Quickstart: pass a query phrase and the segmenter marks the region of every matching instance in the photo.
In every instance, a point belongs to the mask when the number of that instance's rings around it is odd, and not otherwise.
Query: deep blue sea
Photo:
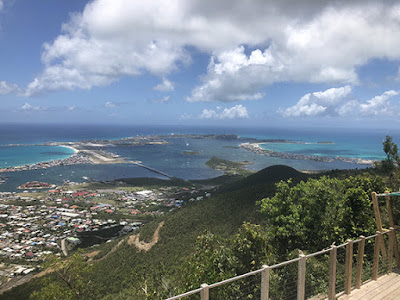
[[[237,134],[242,137],[249,137],[263,139],[284,139],[301,142],[303,144],[293,144],[271,143],[262,146],[275,151],[312,155],[357,157],[367,159],[383,159],[382,143],[386,135],[391,135],[397,144],[400,139],[400,130],[332,129],[247,128],[176,126],[140,126],[80,125],[28,125],[2,124],[0,128],[0,167],[14,166],[65,158],[72,154],[72,150],[62,147],[36,146],[51,141],[72,141],[94,139],[116,139],[133,136],[182,133],[205,134],[209,133],[224,134]],[[257,155],[237,147],[241,142],[232,141],[180,138],[169,138],[169,145],[123,146],[104,149],[133,160],[139,160],[149,166],[174,176],[186,179],[200,179],[220,176],[222,172],[211,169],[204,164],[212,155],[230,160],[245,160],[254,162],[248,169],[258,170],[277,164],[284,164],[302,170],[346,169],[367,167],[343,162],[326,163],[304,160],[290,160]],[[60,166],[47,169],[0,174],[8,178],[6,183],[0,185],[0,191],[14,190],[19,185],[28,181],[38,180],[60,185],[65,179],[82,183],[84,176],[97,180],[108,180],[126,177],[155,177],[162,178],[162,176],[131,164],[119,164],[117,165],[86,165]],[[184,150],[197,151],[200,155],[183,155]],[[332,144],[320,143],[318,142],[331,142]]]

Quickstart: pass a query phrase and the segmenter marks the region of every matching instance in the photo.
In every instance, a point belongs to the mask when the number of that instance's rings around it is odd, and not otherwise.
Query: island
[[[183,155],[198,155],[201,153],[197,151],[193,151],[185,150],[184,152],[183,150]]]
[[[209,160],[205,163],[205,164],[211,168],[222,171],[227,175],[239,175],[246,176],[251,174],[255,172],[245,169],[245,167],[252,164],[252,162],[246,161],[238,161],[240,162],[231,161],[223,159],[214,156]]]

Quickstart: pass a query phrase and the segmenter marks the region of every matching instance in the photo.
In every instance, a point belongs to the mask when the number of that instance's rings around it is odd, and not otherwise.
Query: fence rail
[[[338,296],[338,291],[345,294],[350,294],[353,287],[359,289],[362,283],[370,279],[377,280],[379,274],[386,272],[391,274],[393,266],[393,255],[395,254],[397,267],[400,267],[400,263],[397,259],[399,253],[395,253],[398,249],[395,229],[391,226],[390,229],[379,231],[375,234],[367,237],[361,236],[355,240],[349,240],[342,244],[337,246],[333,245],[320,251],[306,255],[300,254],[298,258],[293,259],[270,266],[265,265],[260,269],[215,283],[209,285],[205,283],[199,288],[167,299],[165,300],[170,300],[181,299],[196,294],[200,294],[200,300],[210,300],[210,290],[261,273],[261,281],[253,284],[259,287],[252,297],[254,299],[268,300],[275,297],[270,297],[271,293],[271,280],[276,278],[271,278],[271,273],[276,270],[297,263],[297,277],[293,273],[294,280],[285,282],[286,287],[291,291],[281,291],[284,296],[279,296],[280,299],[294,299],[303,300],[315,296],[315,299],[328,298],[329,300],[334,299]],[[329,264],[328,275],[321,286],[312,286],[306,293],[307,282],[306,278],[307,272],[307,260],[325,255],[329,254]],[[355,259],[354,250],[357,244],[357,255]],[[385,246],[385,236],[388,241],[388,247]],[[231,296],[232,300],[239,296]],[[367,241],[374,239],[372,249],[372,242]],[[323,293],[320,289],[324,289]],[[355,268],[353,271],[353,264]]]

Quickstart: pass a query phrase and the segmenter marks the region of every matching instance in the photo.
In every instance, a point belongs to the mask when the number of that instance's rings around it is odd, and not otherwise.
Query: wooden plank
[[[379,300],[387,299],[392,297],[395,293],[398,298],[396,299],[399,299],[400,297],[400,292],[399,294],[400,286],[400,278],[394,278],[397,280],[393,281],[388,281],[388,284],[384,286],[381,287],[384,288],[384,289],[377,294],[375,295],[374,299]]]
[[[373,300],[377,299],[380,295],[398,282],[398,278],[389,276],[390,275],[386,275],[378,282],[380,283],[374,290],[369,293],[364,295],[361,299],[366,300]]]
[[[265,265],[263,265],[263,270],[261,274],[261,300],[269,300],[269,286],[270,274],[270,270],[269,266]]]
[[[305,298],[305,293],[306,265],[306,257],[304,254],[300,254],[300,259],[298,265],[298,273],[297,292],[297,299],[300,300],[304,300]]]
[[[334,245],[331,246],[330,254],[330,258],[329,275],[329,281],[328,300],[332,300],[336,299],[336,290],[335,292],[336,286],[336,275],[337,255],[337,247]]]
[[[355,287],[356,289],[360,289],[361,285],[362,273],[363,262],[364,258],[365,244],[365,238],[364,236],[360,236],[360,241],[358,247],[357,263],[356,270]]]
[[[204,283],[205,284],[201,284],[200,299],[203,300],[209,300],[209,289],[208,285]]]
[[[384,192],[388,195],[385,196],[386,202],[386,206],[388,214],[389,220],[389,226],[395,228],[396,224],[394,224],[394,220],[392,211],[391,206],[390,197],[388,194],[390,193],[387,191]],[[394,246],[394,252],[396,260],[396,266],[399,267],[400,267],[400,256],[398,244],[397,236],[398,235],[394,234],[395,239]]]
[[[377,195],[375,192],[372,192],[372,196],[374,211],[377,227],[378,231],[383,232],[383,230],[381,218],[380,213],[378,200]],[[380,242],[380,246],[383,258],[384,258],[385,261],[387,258],[384,241],[383,238]]]
[[[338,299],[343,300],[349,299],[354,300],[364,300],[371,296],[373,300],[374,298],[372,297],[378,293],[380,293],[382,288],[385,289],[392,285],[396,283],[400,280],[400,278],[397,274],[394,274],[390,275],[384,275],[380,277],[379,277],[377,281],[371,281],[363,285],[362,285],[361,289],[357,290],[355,290],[349,295],[344,295],[338,298]],[[393,275],[397,275],[398,276],[393,276]]]
[[[384,299],[386,300],[399,300],[400,298],[400,287],[399,287],[395,290],[389,295]]]
[[[345,294],[349,294],[351,293],[352,279],[352,272],[353,252],[353,241],[351,240],[347,240],[348,244],[346,246],[346,250],[345,269],[345,284],[344,289],[345,287]]]
[[[393,264],[393,255],[394,241],[395,237],[393,236],[394,230],[394,228],[392,227],[390,227],[389,237],[388,250],[388,261],[387,259],[388,267],[388,272],[389,274],[392,272]]]
[[[381,232],[377,231],[377,236],[375,237],[374,252],[373,260],[372,275],[371,274],[372,280],[377,280],[378,271],[379,263],[379,254],[380,242]]]
[[[372,192],[372,196],[374,212],[377,226],[378,231],[382,232],[383,231],[381,218],[380,215],[379,206],[376,192]]]

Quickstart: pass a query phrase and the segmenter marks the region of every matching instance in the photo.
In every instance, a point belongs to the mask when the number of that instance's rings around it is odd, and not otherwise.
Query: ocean
[[[58,125],[25,125],[3,124],[0,128],[0,167],[15,166],[66,158],[73,154],[72,150],[64,147],[36,146],[51,141],[62,142],[95,139],[116,139],[133,136],[184,134],[236,134],[242,137],[264,139],[282,139],[300,142],[296,144],[270,143],[261,146],[274,151],[308,155],[353,157],[367,159],[382,159],[384,155],[382,145],[386,135],[391,135],[397,143],[400,138],[400,131],[353,129],[309,129],[267,128],[247,128],[176,126]],[[166,145],[125,146],[105,148],[105,150],[118,154],[130,160],[140,160],[144,164],[176,177],[187,179],[204,179],[222,175],[221,171],[214,170],[206,166],[205,162],[213,156],[236,161],[250,161],[254,163],[247,168],[254,170],[260,170],[271,165],[282,164],[302,170],[317,170],[363,168],[368,166],[342,162],[329,163],[304,160],[285,159],[258,155],[239,148],[240,141],[181,138],[167,138],[170,143]],[[0,191],[13,191],[19,185],[28,181],[38,180],[54,184],[62,184],[64,180],[83,182],[83,176],[96,180],[110,180],[129,177],[151,177],[164,178],[163,176],[132,164],[116,164],[114,165],[83,165],[61,166],[44,169],[0,174],[7,177],[6,183],[0,185]],[[197,151],[199,155],[185,155],[183,151]]]

